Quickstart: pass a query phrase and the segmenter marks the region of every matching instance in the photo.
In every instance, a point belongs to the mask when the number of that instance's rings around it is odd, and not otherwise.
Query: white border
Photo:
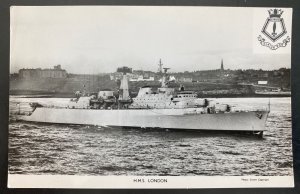
[[[115,188],[180,188],[265,188],[269,187],[278,188],[284,188],[294,187],[294,176],[187,176],[183,177],[165,176],[91,176],[57,175],[16,175],[8,174],[8,187],[11,188]],[[155,183],[148,181],[155,179],[167,180],[167,182]],[[140,182],[136,182],[139,178]]]
[[[8,174],[8,187],[11,188],[115,188],[113,189],[120,188],[271,188],[287,188],[294,187],[294,176],[175,176],[177,177],[171,176],[85,176],[63,175],[24,175]],[[287,20],[291,20],[292,10],[291,8],[285,8],[290,15]],[[167,180],[160,183],[154,182],[149,182],[149,180],[157,180]],[[249,9],[258,10],[264,10],[261,8],[257,8],[249,7]],[[261,16],[258,21],[265,22],[265,15],[262,20]],[[13,28],[14,26],[11,22],[11,33],[13,33]],[[257,35],[255,34],[255,43],[257,43]],[[260,29],[262,25],[257,25],[258,29]],[[227,8],[233,8],[231,7],[224,7],[224,11]],[[288,49],[288,53],[290,53],[290,49]],[[259,48],[266,48],[259,46]],[[266,15],[267,12],[263,11]]]

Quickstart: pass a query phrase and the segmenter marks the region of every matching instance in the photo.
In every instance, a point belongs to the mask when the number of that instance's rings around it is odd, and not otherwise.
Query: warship
[[[176,90],[175,88],[169,87],[169,83],[167,77],[167,70],[170,68],[163,68],[161,86],[156,90],[149,86],[141,87],[136,97],[131,98],[129,94],[128,73],[131,73],[131,68],[123,67],[116,70],[123,73],[118,93],[118,96],[114,95],[114,91],[104,90],[106,91],[99,91],[97,95],[84,95],[78,91],[75,98],[70,99],[69,103],[64,107],[49,107],[36,103],[32,103],[33,110],[30,115],[22,116],[21,120],[46,123],[71,124],[106,126],[131,127],[136,128],[153,128],[173,130],[194,130],[225,131],[244,132],[261,136],[265,130],[265,125],[269,110],[266,109],[245,111],[235,110],[228,104],[221,104],[215,101],[203,98],[198,98],[196,91],[186,91],[183,86]]]

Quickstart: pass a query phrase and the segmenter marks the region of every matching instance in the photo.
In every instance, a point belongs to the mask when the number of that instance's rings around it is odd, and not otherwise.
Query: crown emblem
[[[269,10],[268,11],[271,19],[272,18],[280,18],[283,12],[281,9],[271,9]]]
[[[264,34],[274,42],[276,41],[284,35],[286,34],[286,30],[283,18],[281,18],[281,16],[283,13],[284,12],[280,9],[277,9],[276,8],[268,10],[269,16],[266,21],[263,27],[262,32]]]

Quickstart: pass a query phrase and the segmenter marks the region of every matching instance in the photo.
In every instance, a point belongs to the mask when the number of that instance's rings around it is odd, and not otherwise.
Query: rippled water
[[[159,131],[140,129],[128,129],[93,126],[63,125],[53,124],[41,124],[17,121],[13,118],[15,113],[29,111],[28,103],[32,101],[50,105],[59,103],[63,104],[68,99],[24,98],[10,97],[9,151],[9,174],[33,174],[88,175],[204,175],[266,175],[270,176],[277,175],[292,175],[292,155],[291,146],[292,142],[291,131],[291,98],[271,98],[271,111],[266,124],[266,131],[263,139],[247,135],[203,132],[181,132]],[[268,99],[260,98],[223,98],[218,101],[231,104],[236,107],[245,107],[249,108],[267,106]]]

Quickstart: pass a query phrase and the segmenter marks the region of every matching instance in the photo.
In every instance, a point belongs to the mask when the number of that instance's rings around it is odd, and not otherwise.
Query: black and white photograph
[[[291,74],[292,8],[278,8],[175,6],[12,6],[10,10],[10,47],[8,187],[13,188],[206,188],[293,187],[292,121],[291,104]]]

